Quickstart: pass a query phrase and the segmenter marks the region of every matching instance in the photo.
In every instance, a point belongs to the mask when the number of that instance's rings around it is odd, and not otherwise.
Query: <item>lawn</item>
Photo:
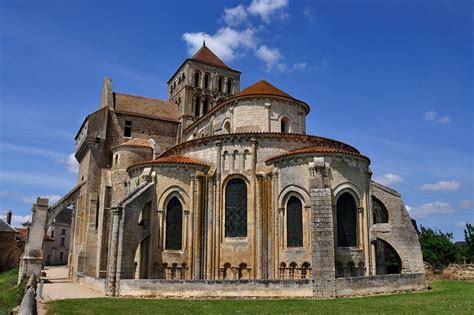
[[[396,314],[474,314],[474,282],[440,280],[429,283],[433,290],[426,292],[408,293],[389,295],[382,295],[367,297],[324,300],[299,299],[255,300],[197,300],[163,299],[111,298],[105,298],[82,300],[68,300],[56,301],[48,303],[48,314],[231,314],[235,313],[244,314],[304,314],[308,313],[317,314],[352,314],[373,313]]]
[[[0,274],[0,314],[9,314],[9,311],[16,306],[17,289],[16,285],[18,280],[18,268],[14,268],[6,272]]]

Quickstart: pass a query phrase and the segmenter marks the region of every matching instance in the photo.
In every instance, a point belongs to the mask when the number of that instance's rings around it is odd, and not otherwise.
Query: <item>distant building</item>
[[[43,244],[43,265],[63,265],[67,264],[68,260],[71,225],[72,209],[67,209],[58,214],[52,224],[49,228],[45,236],[45,241]]]
[[[7,214],[6,220],[0,219],[0,273],[11,268],[19,265],[21,255],[24,249],[24,242],[22,247],[18,240],[18,230],[12,227],[11,224],[12,213],[10,210]]]

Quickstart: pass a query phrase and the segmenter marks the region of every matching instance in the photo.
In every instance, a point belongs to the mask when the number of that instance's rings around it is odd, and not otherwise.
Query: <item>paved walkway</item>
[[[49,266],[44,269],[46,273],[45,281],[43,286],[42,299],[38,297],[38,314],[45,314],[44,303],[52,300],[69,299],[92,298],[103,297],[103,294],[90,288],[71,281],[67,279],[67,273],[68,271],[67,266]]]

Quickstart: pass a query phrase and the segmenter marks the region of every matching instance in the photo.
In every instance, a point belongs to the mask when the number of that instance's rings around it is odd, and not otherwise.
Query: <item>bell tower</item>
[[[181,128],[182,130],[216,106],[236,94],[240,92],[240,72],[229,67],[207,47],[204,40],[202,47],[191,57],[185,60],[168,82],[168,99],[178,104],[180,110],[183,114]]]

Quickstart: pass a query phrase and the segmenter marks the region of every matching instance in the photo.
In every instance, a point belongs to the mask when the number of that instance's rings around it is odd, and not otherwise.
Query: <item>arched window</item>
[[[208,89],[209,87],[209,75],[207,72],[204,76],[204,89]]]
[[[247,237],[247,187],[245,182],[241,179],[236,178],[229,180],[225,190],[225,237]]]
[[[229,78],[227,81],[227,93],[230,93],[228,94],[232,93],[232,79]]]
[[[209,99],[205,98],[207,99],[204,99],[203,104],[203,115],[204,115],[208,112],[209,108]]]
[[[287,205],[287,247],[303,247],[303,233],[302,210],[302,204],[299,198],[293,196],[288,199]]]
[[[288,133],[289,131],[289,119],[287,117],[283,117],[281,120],[281,132],[284,133]]]
[[[199,87],[200,85],[200,74],[199,72],[195,72],[194,77],[194,85],[195,87]]]
[[[223,91],[223,79],[224,78],[220,77],[218,79],[218,91],[221,92]]]
[[[357,244],[357,237],[356,233],[357,229],[357,212],[356,203],[353,196],[349,192],[344,193],[338,198],[336,207],[337,219],[337,235],[338,247],[355,247]]]
[[[182,206],[178,198],[174,197],[169,200],[167,207],[166,218],[166,240],[165,249],[172,250],[180,250],[182,247],[182,225],[183,227],[182,218]]]
[[[200,108],[201,98],[198,96],[196,96],[195,99],[195,110],[194,112],[195,116],[199,116],[200,114]]]
[[[225,134],[229,134],[230,132],[230,123],[228,120],[223,124],[222,133]]]
[[[386,208],[378,199],[374,198],[372,198],[372,204],[373,220],[373,224],[384,223],[388,223],[388,212]]]

